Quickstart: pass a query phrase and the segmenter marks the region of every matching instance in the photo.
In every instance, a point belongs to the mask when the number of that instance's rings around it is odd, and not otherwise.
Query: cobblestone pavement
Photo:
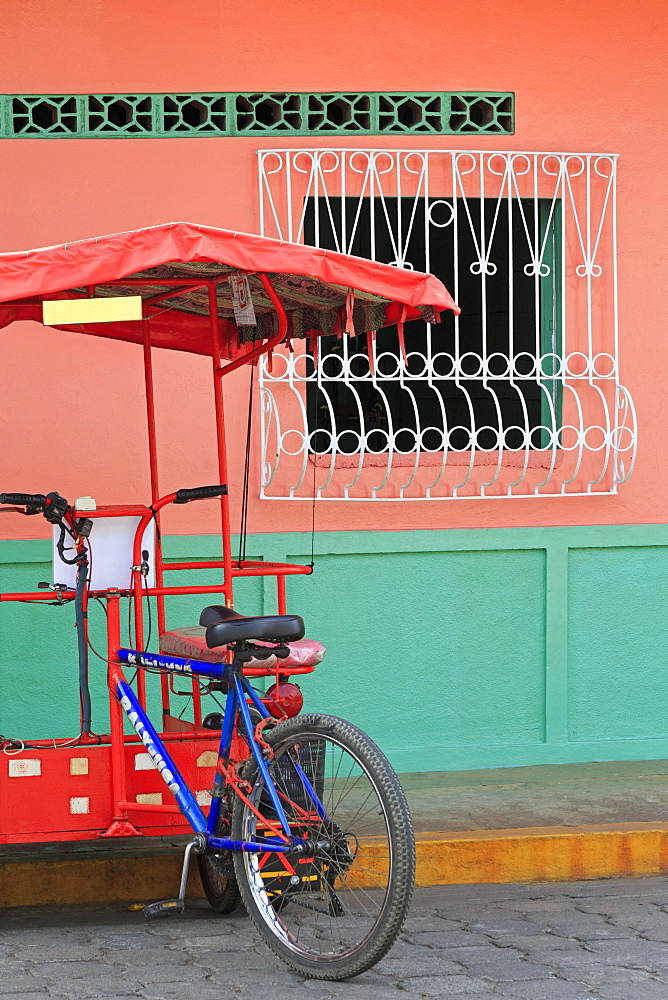
[[[373,970],[345,984],[303,980],[282,965],[259,940],[242,910],[230,917],[217,916],[200,901],[191,903],[183,916],[148,923],[122,906],[8,909],[0,918],[0,1000],[137,1000],[256,1000],[259,994],[275,1000],[415,1000],[434,997],[536,1000],[583,1000],[591,997],[612,1000],[668,1000],[668,880],[653,878],[548,885],[462,886],[417,890],[411,914],[395,947]]]

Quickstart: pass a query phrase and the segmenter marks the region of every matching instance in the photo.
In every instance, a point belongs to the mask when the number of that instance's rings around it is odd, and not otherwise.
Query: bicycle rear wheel
[[[212,909],[221,914],[230,914],[236,909],[241,900],[240,894],[234,873],[230,870],[233,865],[230,852],[224,852],[229,858],[219,858],[211,854],[197,855],[200,877],[206,897]]]
[[[234,854],[237,880],[246,909],[268,946],[289,965],[310,978],[339,980],[360,974],[378,961],[392,946],[405,919],[413,890],[415,863],[414,837],[407,804],[395,773],[378,747],[355,726],[333,716],[310,714],[280,723],[266,739],[275,754],[267,765],[294,834],[320,844],[306,855],[296,853]],[[251,758],[243,774],[253,787],[249,798],[261,819],[240,799],[235,800],[232,823],[232,839],[251,840],[269,832],[268,823],[276,823],[276,815],[255,761]]]
[[[223,851],[218,853],[214,852],[197,855],[198,867],[203,888],[207,899],[211,907],[217,912],[223,914],[232,913],[239,905],[241,898],[234,871],[234,865],[231,851]],[[218,837],[229,836],[230,827],[229,812],[229,807],[226,801],[217,826],[216,833]]]

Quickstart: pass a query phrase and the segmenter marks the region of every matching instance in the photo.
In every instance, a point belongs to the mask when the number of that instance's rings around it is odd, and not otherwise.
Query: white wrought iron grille
[[[633,401],[618,377],[615,154],[381,150],[344,148],[259,151],[261,233],[283,239],[309,243],[439,275],[463,310],[460,318],[445,313],[441,325],[406,324],[406,356],[399,347],[396,329],[379,331],[369,353],[366,336],[325,339],[315,357],[300,343],[261,365],[262,496],[298,499],[405,500],[614,494],[633,471],[637,437]]]

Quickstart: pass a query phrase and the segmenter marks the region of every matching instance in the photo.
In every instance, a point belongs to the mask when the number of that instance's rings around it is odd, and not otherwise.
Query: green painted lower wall
[[[321,709],[354,720],[381,745],[399,771],[451,770],[579,761],[668,758],[668,656],[666,638],[668,611],[668,525],[468,530],[429,532],[336,532],[317,535],[315,574],[288,580],[288,608],[306,618],[308,634],[329,647],[325,662],[301,681],[308,709]],[[74,736],[78,721],[76,639],[71,606],[61,608],[0,604],[0,733],[22,739]],[[0,542],[0,591],[28,591],[50,574],[48,542]],[[247,557],[305,562],[310,559],[310,534],[269,534],[249,537]],[[273,580],[241,581],[236,592],[236,607],[246,614],[276,611]],[[218,539],[207,536],[165,538],[166,558],[203,560],[219,553]],[[167,619],[172,626],[195,624],[205,597],[171,598]],[[106,732],[104,662],[90,658],[96,729]],[[92,640],[103,653],[103,610],[91,611]],[[211,572],[170,574],[169,582],[214,583]],[[188,698],[177,703],[188,717]]]

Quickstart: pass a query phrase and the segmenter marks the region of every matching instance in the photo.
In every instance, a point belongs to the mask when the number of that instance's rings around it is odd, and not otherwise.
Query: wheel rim
[[[348,958],[364,945],[381,919],[387,904],[393,869],[392,849],[387,812],[375,781],[355,752],[334,737],[313,733],[300,733],[298,740],[290,739],[274,748],[275,756],[268,766],[294,833],[315,842],[327,840],[330,846],[305,855],[243,854],[243,863],[259,916],[286,947],[297,955],[322,963]],[[259,775],[250,800],[268,820],[276,820]],[[262,822],[246,808],[244,819],[244,840],[262,833]],[[327,817],[317,816],[300,770],[319,794]]]

